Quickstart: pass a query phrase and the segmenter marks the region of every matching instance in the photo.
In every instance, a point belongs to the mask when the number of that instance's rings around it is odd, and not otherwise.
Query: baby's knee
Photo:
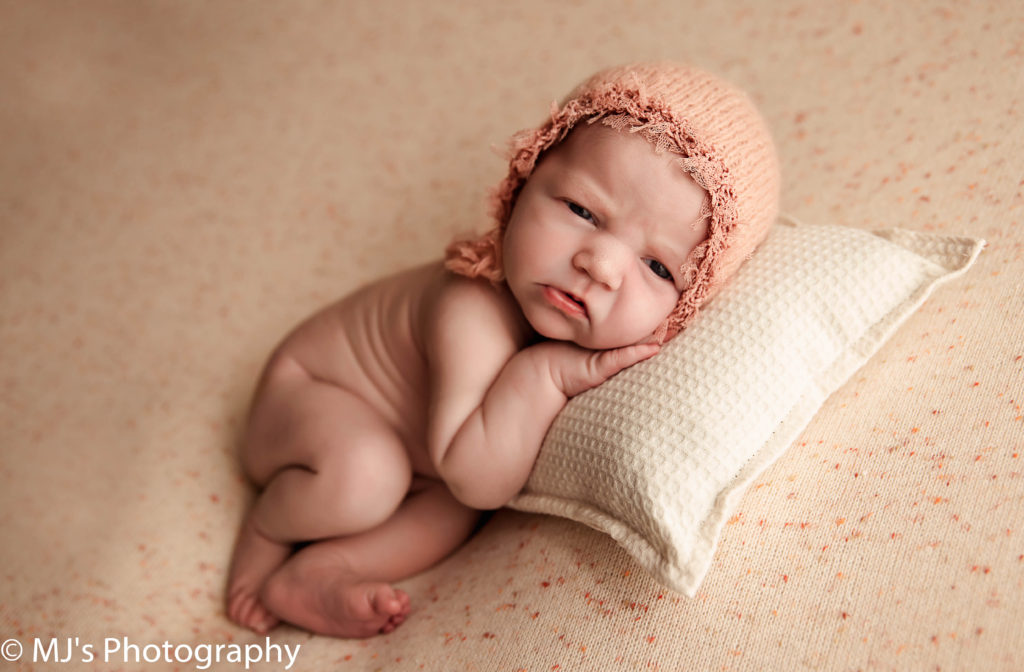
[[[353,530],[372,528],[384,522],[397,510],[408,493],[412,480],[412,470],[407,458],[387,460],[378,455],[377,459],[359,460],[347,460],[331,478],[328,474],[331,468],[328,464],[323,474],[331,482],[332,502],[336,517],[346,521],[346,527]]]

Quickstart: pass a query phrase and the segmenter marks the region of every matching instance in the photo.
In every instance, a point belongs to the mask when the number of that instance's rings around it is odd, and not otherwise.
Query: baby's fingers
[[[549,356],[549,363],[552,379],[560,390],[569,398],[598,385],[622,370],[656,354],[660,349],[657,344],[639,344],[608,350],[594,351],[563,343],[549,343],[547,348],[539,351]]]
[[[596,386],[620,371],[634,364],[655,354],[660,348],[655,344],[642,344],[609,350],[589,352],[581,359],[575,373],[570,369],[562,378],[561,386],[563,393],[570,397]]]
[[[639,344],[603,351],[596,353],[595,372],[600,382],[625,369],[656,354],[660,349],[659,345],[652,343]]]

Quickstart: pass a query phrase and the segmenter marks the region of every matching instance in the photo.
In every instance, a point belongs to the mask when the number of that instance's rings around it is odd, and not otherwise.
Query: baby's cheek
[[[608,334],[614,342],[614,347],[629,345],[649,340],[656,330],[662,323],[667,315],[663,316],[649,307],[633,305],[628,311],[623,311],[617,315],[613,325],[609,325]]]

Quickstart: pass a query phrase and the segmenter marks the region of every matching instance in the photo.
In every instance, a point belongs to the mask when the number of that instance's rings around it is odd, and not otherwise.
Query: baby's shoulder
[[[463,310],[468,308],[495,311],[508,312],[511,308],[508,304],[511,297],[509,292],[504,287],[483,279],[470,278],[446,271],[440,277],[438,296],[438,303],[448,310]]]
[[[467,278],[450,272],[444,272],[438,283],[434,297],[429,301],[424,316],[426,334],[434,339],[442,338],[447,341],[477,341],[481,339],[509,344],[518,349],[524,346],[529,336],[529,327],[514,298],[504,285],[496,285],[487,280]]]

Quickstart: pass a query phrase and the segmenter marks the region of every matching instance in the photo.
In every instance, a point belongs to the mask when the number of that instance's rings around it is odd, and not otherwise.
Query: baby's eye
[[[654,274],[665,280],[673,281],[672,275],[668,268],[658,261],[654,259],[646,259],[645,262]]]
[[[593,214],[585,208],[571,201],[567,201],[567,204],[571,212],[583,219],[590,222],[594,221]]]

